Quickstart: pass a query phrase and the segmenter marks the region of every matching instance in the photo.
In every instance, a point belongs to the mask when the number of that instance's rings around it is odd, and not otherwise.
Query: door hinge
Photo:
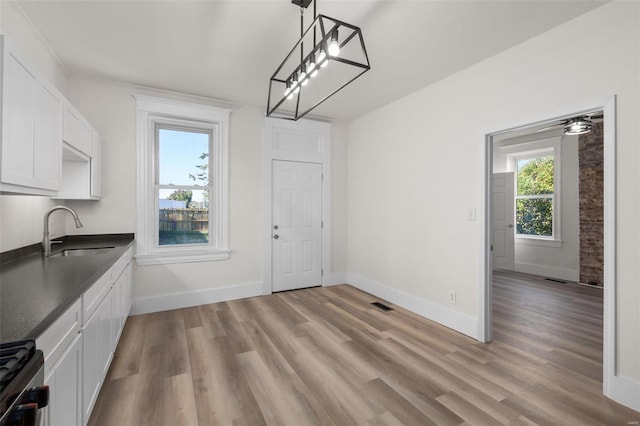
[[[491,251],[493,251],[493,246],[491,243],[490,250]]]
[[[324,223],[325,222],[321,221],[321,228],[324,228]]]

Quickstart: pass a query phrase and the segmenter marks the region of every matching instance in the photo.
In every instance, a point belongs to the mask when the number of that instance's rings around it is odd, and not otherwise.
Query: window
[[[156,149],[158,161],[155,188],[158,205],[158,245],[209,244],[209,234],[210,212],[209,205],[209,194],[214,191],[209,176],[212,133],[203,130],[174,128],[157,124],[156,129]]]
[[[136,260],[140,264],[157,264],[228,259],[228,185],[227,181],[228,121],[229,111],[219,108],[136,95],[138,135],[138,199]]]
[[[555,171],[553,154],[532,156],[514,158],[514,167],[516,175],[515,201],[516,231],[517,236],[554,239],[555,235]]]

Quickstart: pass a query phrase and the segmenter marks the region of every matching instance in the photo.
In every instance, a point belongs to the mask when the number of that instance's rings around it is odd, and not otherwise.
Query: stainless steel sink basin
[[[99,247],[95,248],[88,248],[66,249],[61,251],[61,252],[53,254],[52,256],[59,256],[64,257],[77,256],[94,255],[105,254],[112,250],[115,247]]]

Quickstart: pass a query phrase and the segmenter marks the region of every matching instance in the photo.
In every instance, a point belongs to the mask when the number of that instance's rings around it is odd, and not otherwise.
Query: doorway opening
[[[557,285],[561,282],[582,282],[603,287],[603,310],[602,373],[604,394],[608,395],[615,367],[615,106],[614,97],[552,118],[491,133],[486,136],[484,248],[484,279],[482,284],[481,303],[480,340],[488,342],[493,339],[492,319],[494,270],[507,271],[496,273],[499,280],[518,278],[516,274],[523,274],[523,279],[537,275],[554,280],[546,284]],[[589,205],[585,200],[590,194],[580,194],[580,161],[578,151],[587,149],[588,142],[585,138],[580,146],[579,136],[565,137],[563,124],[575,116],[602,115],[601,129],[603,162],[601,167],[602,177],[602,215],[597,219],[602,226],[599,235],[590,216],[599,209]],[[588,251],[598,244],[600,252],[595,254]],[[532,178],[539,178],[545,176],[541,181],[532,183]],[[599,265],[594,263],[598,256],[602,260]],[[581,152],[582,157],[594,154]],[[597,126],[592,132],[599,132]]]

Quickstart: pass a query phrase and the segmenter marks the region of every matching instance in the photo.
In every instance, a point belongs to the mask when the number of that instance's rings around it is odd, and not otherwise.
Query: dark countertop
[[[0,342],[36,338],[67,309],[96,281],[100,278],[133,243],[134,239],[133,234],[108,234],[110,235],[70,236],[60,238],[64,243],[51,245],[53,254],[71,248],[116,247],[104,253],[65,257],[61,256],[43,257],[38,245],[3,253],[0,265]]]

